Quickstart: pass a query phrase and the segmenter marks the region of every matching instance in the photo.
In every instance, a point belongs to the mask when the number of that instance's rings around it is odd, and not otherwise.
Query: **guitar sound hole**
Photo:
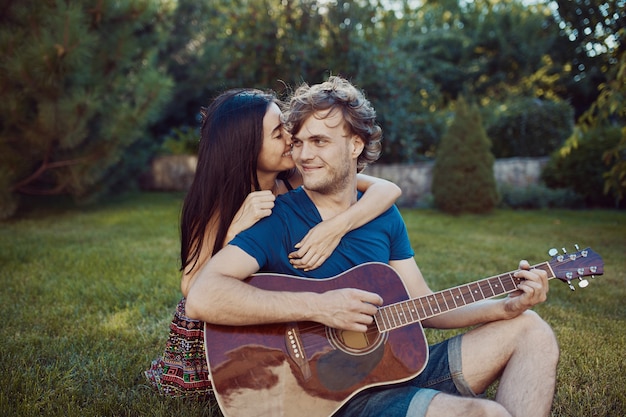
[[[386,339],[386,333],[382,334],[377,330],[376,326],[370,326],[365,333],[330,328],[326,328],[328,339],[334,347],[343,351],[354,355],[365,354],[371,352],[380,346]]]

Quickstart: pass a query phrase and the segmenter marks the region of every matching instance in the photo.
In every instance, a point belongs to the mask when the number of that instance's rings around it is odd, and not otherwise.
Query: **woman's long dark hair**
[[[191,264],[193,269],[197,265],[203,244],[208,223],[212,219],[218,219],[218,225],[212,252],[212,256],[222,248],[229,227],[236,213],[249,193],[260,188],[257,176],[257,160],[263,144],[263,119],[270,104],[278,101],[272,93],[249,89],[238,89],[225,92],[218,96],[209,107],[202,109],[202,123],[197,166],[193,182],[184,200],[181,216],[181,270],[184,271]]]

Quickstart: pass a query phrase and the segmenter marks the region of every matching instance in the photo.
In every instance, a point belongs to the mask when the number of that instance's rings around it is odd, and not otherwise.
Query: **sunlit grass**
[[[141,194],[95,208],[67,209],[62,205],[46,210],[30,211],[9,222],[0,223],[0,317],[2,321],[0,416],[220,416],[216,405],[160,398],[145,384],[142,372],[162,350],[167,336],[167,326],[179,297],[178,255],[179,251],[178,218],[182,195],[173,194]],[[554,328],[562,348],[553,416],[618,416],[626,408],[624,367],[626,276],[626,213],[609,211],[499,211],[491,215],[449,217],[431,210],[403,211],[420,267],[434,289],[441,289],[515,269],[520,258],[536,264],[548,260],[547,250],[551,247],[573,249],[573,245],[590,246],[604,258],[606,275],[596,278],[587,289],[572,292],[563,283],[553,280],[548,302],[536,309]],[[445,332],[428,332],[433,341],[449,335]]]

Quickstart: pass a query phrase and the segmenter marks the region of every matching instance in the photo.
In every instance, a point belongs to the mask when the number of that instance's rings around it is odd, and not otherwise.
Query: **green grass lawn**
[[[220,416],[215,404],[161,398],[145,384],[142,372],[163,349],[174,308],[180,297],[178,266],[178,218],[182,194],[143,194],[109,202],[96,208],[72,209],[60,205],[44,210],[32,210],[11,221],[0,223],[0,317],[2,321],[0,358],[0,416]],[[403,210],[419,266],[434,290],[442,289],[515,269],[520,258],[536,264],[550,259],[546,252],[552,247],[574,250],[573,245],[590,246],[604,258],[605,274],[596,278],[586,289],[571,290],[557,279],[552,281],[548,302],[535,309],[554,327],[562,349],[553,416],[620,416],[626,413],[626,380],[624,361],[626,350],[626,211],[499,211],[487,216],[450,217],[431,210]],[[447,336],[450,332],[428,331],[429,340],[434,341]]]

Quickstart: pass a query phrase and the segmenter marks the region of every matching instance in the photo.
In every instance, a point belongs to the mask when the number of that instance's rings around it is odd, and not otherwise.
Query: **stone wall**
[[[374,164],[368,167],[363,173],[386,179],[395,183],[401,188],[403,193],[398,202],[398,206],[409,207],[414,207],[430,195],[431,188],[433,161],[408,164]],[[547,156],[540,158],[517,158],[497,159],[494,165],[494,175],[498,184],[506,184],[516,187],[524,187],[539,183],[541,171],[549,159]]]
[[[403,194],[398,202],[398,206],[409,207],[414,207],[430,195],[433,161],[409,164],[375,164],[367,168],[363,173],[389,180],[401,187]],[[156,158],[151,165],[150,171],[142,181],[142,188],[151,190],[174,191],[183,191],[189,188],[192,182],[197,163],[197,157],[189,155],[177,155]],[[548,160],[547,156],[542,158],[512,158],[496,160],[494,167],[494,174],[498,183],[511,185],[517,187],[523,187],[539,183],[541,171]]]
[[[140,179],[141,188],[145,190],[164,191],[186,191],[192,184],[197,164],[197,157],[194,155],[170,155],[156,158],[152,160],[150,168]]]

